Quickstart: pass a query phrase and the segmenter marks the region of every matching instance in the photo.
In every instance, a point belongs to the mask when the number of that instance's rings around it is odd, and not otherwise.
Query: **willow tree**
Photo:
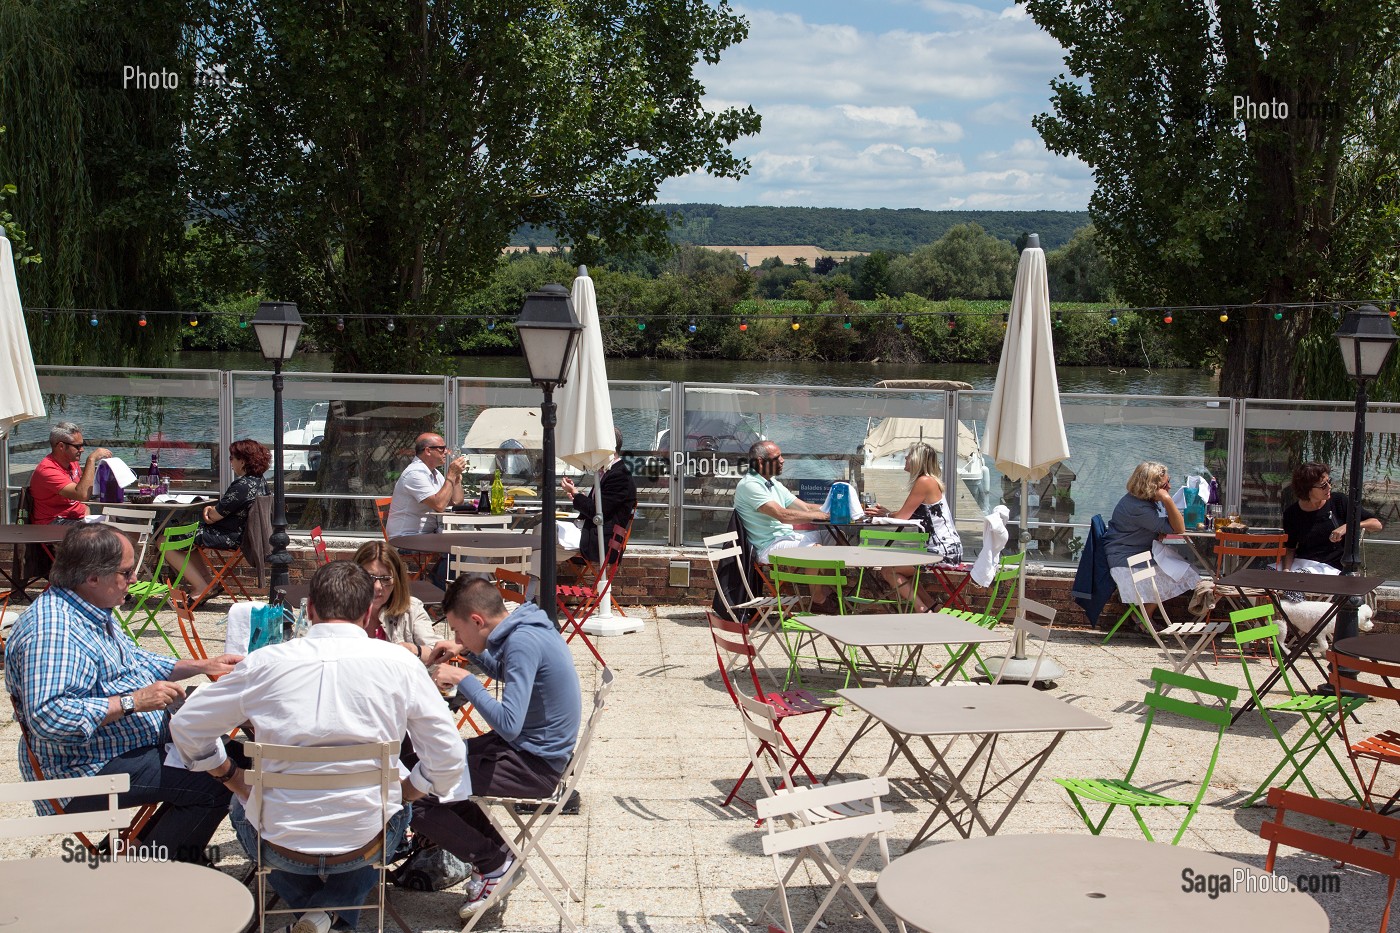
[[[1052,82],[1054,113],[1036,117],[1034,124],[1051,150],[1080,158],[1094,169],[1096,189],[1089,203],[1101,250],[1115,269],[1117,294],[1135,304],[1260,303],[1260,309],[1175,330],[1220,364],[1222,394],[1254,397],[1347,396],[1328,313],[1291,312],[1276,321],[1270,304],[1373,296],[1395,286],[1385,273],[1395,269],[1400,231],[1400,100],[1396,92],[1400,2],[1337,3],[1327,0],[1147,0],[1129,5],[1109,0],[1023,0],[1033,19],[1063,45],[1068,73]]]
[[[0,0],[0,121],[9,127],[0,153],[0,176],[16,185],[9,209],[44,262],[22,266],[19,285],[26,306],[30,308],[175,310],[171,258],[181,247],[187,203],[180,191],[178,153],[191,73],[184,35],[186,0],[152,0],[134,5],[105,0]],[[99,331],[88,325],[89,315],[63,312],[30,318],[30,335],[38,361],[52,363],[159,365],[174,342],[174,320],[152,316],[150,327],[137,329],[135,316],[102,316]],[[174,87],[138,86],[125,66],[175,75]]]
[[[698,0],[364,0],[340,5],[287,0],[209,0],[199,35],[200,54],[218,80],[200,93],[190,134],[191,176],[199,209],[209,220],[235,231],[263,257],[271,295],[297,301],[304,312],[347,316],[344,331],[320,324],[319,335],[342,371],[429,372],[444,366],[437,318],[460,307],[470,286],[483,281],[514,230],[524,224],[548,225],[587,256],[591,248],[664,245],[665,219],[649,208],[663,180],[696,171],[734,178],[748,169],[728,145],[758,130],[759,118],[749,107],[706,111],[694,70],[700,59],[711,63],[746,34],[748,24],[727,6]],[[386,320],[402,316],[391,335]]]

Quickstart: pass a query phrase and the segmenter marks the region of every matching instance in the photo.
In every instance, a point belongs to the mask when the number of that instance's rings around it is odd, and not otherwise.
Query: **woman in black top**
[[[1332,491],[1329,465],[1309,461],[1301,465],[1294,472],[1291,485],[1297,501],[1284,510],[1282,521],[1287,538],[1283,569],[1308,569],[1325,572],[1321,567],[1308,568],[1298,562],[1309,561],[1341,571],[1344,552],[1345,536],[1352,503],[1345,495]],[[1377,533],[1384,525],[1371,511],[1362,506],[1359,510],[1361,529]]]
[[[218,501],[205,507],[195,541],[199,546],[231,551],[240,547],[249,508],[258,497],[268,494],[268,487],[263,475],[270,465],[271,455],[265,446],[251,439],[242,439],[230,445],[229,458],[235,477]],[[203,592],[214,575],[199,552],[192,549],[184,577],[192,594],[197,595]],[[177,552],[170,553],[171,562],[178,562]]]

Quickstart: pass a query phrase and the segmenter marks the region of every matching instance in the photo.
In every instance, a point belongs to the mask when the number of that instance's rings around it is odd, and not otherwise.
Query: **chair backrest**
[[[758,681],[754,663],[757,652],[750,638],[747,624],[728,620],[710,611],[706,614],[722,679],[732,699],[738,704],[738,695],[742,693],[757,697],[765,695]]]
[[[189,597],[183,589],[176,589],[171,592],[170,599],[182,637],[193,660],[206,660],[208,656],[195,624],[195,615],[189,604]],[[209,675],[211,681],[217,680],[219,675]]]
[[[329,563],[328,547],[323,534],[322,526],[318,525],[311,529],[310,536],[315,551],[317,563],[322,564]]]
[[[511,548],[476,548],[461,546],[451,546],[448,558],[447,580],[451,581],[461,574],[476,574],[492,577],[498,568],[502,568],[529,574],[532,552],[531,547]]]
[[[527,602],[527,593],[532,579],[528,573],[504,568],[496,568],[493,572],[496,587],[504,601],[508,601],[517,605],[522,605]]]
[[[102,513],[107,524],[125,533],[136,536],[136,567],[143,566],[151,534],[154,528],[155,514],[152,510],[128,508],[104,504]]]
[[[834,587],[840,612],[844,614],[845,565],[843,561],[789,556],[780,551],[769,553],[769,576],[780,598],[784,592],[782,584],[787,583],[791,592],[800,593],[796,588],[800,586],[829,586]]]
[[[1270,602],[1230,612],[1229,617],[1233,632],[1233,639],[1238,647],[1248,691],[1257,705],[1262,703],[1244,647],[1250,643],[1264,642],[1273,661],[1280,671],[1282,681],[1290,696],[1296,696],[1296,692],[1288,676],[1288,667],[1285,663],[1280,645],[1281,628],[1274,620],[1274,607]]]
[[[922,531],[905,531],[892,528],[861,528],[859,534],[859,545],[865,547],[899,547],[911,550],[926,550],[929,537],[927,533]]]
[[[266,789],[317,791],[378,788],[381,813],[381,835],[379,853],[375,859],[379,874],[378,894],[379,932],[383,931],[384,903],[384,875],[387,855],[387,829],[391,789],[399,780],[397,756],[401,747],[398,741],[338,746],[287,746],[249,741],[244,743],[244,751],[251,760],[246,773],[250,794],[247,806],[251,821],[260,822],[262,802]],[[263,846],[259,844],[257,857],[258,899],[260,930],[268,915],[304,913],[305,908],[268,910],[265,884],[270,870],[263,863]],[[337,764],[369,764],[351,772],[328,772],[323,769],[306,772],[269,771],[266,767],[268,760],[316,765]],[[327,912],[362,908],[362,904],[317,905]]]
[[[600,685],[594,692],[592,709],[576,743],[570,759],[564,770],[554,796],[560,800],[567,800],[579,780],[586,765],[601,714],[606,704],[607,697],[615,685],[616,675],[610,668],[603,666]]]
[[[994,627],[1004,615],[1017,588],[1015,583],[1019,578],[1025,553],[1003,554],[999,559],[999,565],[989,590],[986,607],[975,622],[985,628]]]
[[[1036,658],[1028,683],[1035,683],[1049,642],[1057,611],[1045,604],[1023,598],[1019,603],[1013,619],[1014,631],[1025,638],[1012,637],[1002,663],[993,680],[993,685],[1000,684],[1011,660],[1015,656],[1019,642],[1029,645],[1037,643]]]
[[[0,839],[11,839],[56,834],[78,833],[107,834],[109,852],[116,852],[114,834],[128,826],[139,808],[120,809],[117,796],[130,790],[130,776],[127,772],[86,777],[28,781],[0,784],[0,803],[36,803],[42,801],[104,795],[108,798],[106,807],[98,810],[76,813],[59,812],[55,814],[0,818]]]
[[[1147,708],[1143,731],[1136,752],[1124,779],[1131,781],[1144,753],[1152,727],[1159,712],[1181,716],[1216,727],[1217,733],[1211,756],[1197,798],[1197,802],[1204,797],[1218,759],[1221,740],[1231,721],[1230,706],[1238,696],[1238,688],[1155,667],[1151,673],[1152,688],[1145,696],[1144,703]],[[1166,690],[1181,689],[1199,695],[1203,694],[1216,697],[1222,701],[1221,706],[1210,706],[1168,695]]]
[[[739,619],[742,614],[735,609],[735,604],[753,602],[758,597],[750,583],[748,569],[737,531],[728,531],[723,533],[704,537],[703,541],[719,604],[731,619]]]
[[[387,529],[387,521],[389,509],[392,502],[392,496],[376,498],[374,501],[376,512],[381,529],[381,533],[386,541],[388,540]]]
[[[1364,695],[1379,700],[1400,702],[1400,664],[1390,663],[1348,655],[1343,655],[1329,649],[1327,656],[1330,667],[1328,682],[1336,689]],[[1379,682],[1368,680],[1363,681],[1350,673],[1374,675]]]
[[[196,522],[183,525],[170,525],[165,528],[162,539],[157,544],[159,556],[150,580],[159,581],[167,561],[167,556],[170,552],[183,551],[187,559],[193,546],[200,525]],[[189,560],[181,561],[170,588],[178,588],[182,580]]]
[[[1215,532],[1215,552],[1217,577],[1234,570],[1247,569],[1257,561],[1272,562],[1280,561],[1286,554],[1287,534],[1260,534],[1238,533],[1221,530]],[[1234,566],[1227,565],[1227,558],[1234,558]]]
[[[1143,625],[1151,625],[1146,606],[1155,606],[1165,622],[1170,623],[1157,583],[1157,570],[1150,550],[1129,556],[1127,566],[1136,592],[1141,598],[1139,602],[1129,602],[1129,611],[1137,610],[1143,617]],[[1152,599],[1147,599],[1145,595],[1149,589]]]
[[[512,524],[513,516],[509,514],[489,515],[465,513],[461,514],[443,514],[439,519],[441,531],[448,532],[466,529],[476,529],[488,527],[507,528]]]
[[[1382,852],[1368,845],[1359,845],[1354,842],[1360,831],[1373,833],[1376,837],[1393,840],[1400,837],[1400,819],[1359,808],[1292,792],[1274,786],[1268,791],[1267,804],[1276,809],[1273,819],[1262,822],[1259,832],[1261,837],[1269,842],[1264,871],[1273,872],[1278,845],[1284,845],[1319,855],[1333,862],[1352,865],[1373,871],[1388,879],[1385,901],[1379,928],[1382,933],[1389,928],[1390,909],[1400,872],[1400,846],[1391,844]],[[1345,843],[1332,832],[1322,835],[1285,824],[1285,815],[1290,811],[1353,830]]]

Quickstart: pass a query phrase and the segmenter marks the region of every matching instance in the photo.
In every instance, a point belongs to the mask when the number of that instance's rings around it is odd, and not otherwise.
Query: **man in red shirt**
[[[59,521],[79,522],[89,512],[84,502],[92,493],[97,465],[104,459],[113,456],[107,448],[98,448],[89,453],[83,466],[79,464],[85,445],[81,430],[72,422],[59,422],[52,427],[50,433],[51,453],[40,461],[33,474],[29,487],[33,501],[32,523],[49,524]]]

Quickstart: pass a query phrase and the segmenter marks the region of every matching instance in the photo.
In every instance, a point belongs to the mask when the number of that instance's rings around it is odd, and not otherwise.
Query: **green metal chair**
[[[860,569],[853,595],[846,598],[849,602],[867,605],[882,605],[892,607],[895,612],[914,610],[922,567],[929,562],[930,556],[927,551],[928,533],[921,531],[902,531],[889,528],[861,528],[859,538],[859,547],[890,547],[909,550],[914,571],[911,581],[911,597],[907,602],[900,598],[896,589],[893,598],[862,596],[866,568]],[[872,572],[878,584],[883,584],[884,580]]]
[[[964,619],[986,629],[993,629],[1005,615],[1016,588],[1024,558],[1023,552],[1000,556],[998,569],[989,589],[988,599],[983,611],[968,611],[944,608],[942,612]],[[985,668],[986,663],[975,648],[968,660],[973,670]],[[950,659],[956,658],[958,651],[952,647],[945,647]],[[970,679],[964,668],[959,671],[964,680]]]
[[[181,584],[199,526],[197,522],[184,525],[166,527],[163,540],[158,544],[159,559],[150,579],[132,584],[127,592],[135,601],[128,613],[115,612],[125,633],[136,643],[149,627],[154,626],[176,658],[181,656],[173,641],[158,621],[157,614],[169,605],[171,592]],[[166,566],[168,554],[178,551],[184,552],[184,559],[174,573],[174,579],[168,583],[161,581],[162,573]],[[138,613],[144,614],[145,620],[139,629],[134,631],[132,627]]]
[[[1217,764],[1221,741],[1230,721],[1230,705],[1238,695],[1238,688],[1201,679],[1155,667],[1150,676],[1155,687],[1145,695],[1146,719],[1138,748],[1124,778],[1056,778],[1055,782],[1064,787],[1080,816],[1093,835],[1099,835],[1115,809],[1122,805],[1130,811],[1148,841],[1156,841],[1139,811],[1143,808],[1187,807],[1187,813],[1170,844],[1177,845],[1201,804]],[[1216,726],[1217,734],[1208,765],[1193,800],[1182,800],[1146,789],[1133,783],[1154,723],[1160,711]],[[1166,695],[1165,690],[1177,687],[1198,694],[1207,694],[1222,700],[1222,706],[1208,706]],[[1107,809],[1096,824],[1082,805],[1084,800],[1107,804]]]
[[[800,621],[802,615],[812,615],[810,586],[824,586],[833,587],[839,614],[844,615],[846,611],[845,587],[847,586],[844,561],[791,556],[779,551],[769,553],[769,576],[781,607],[779,628],[788,654],[789,663],[783,686],[794,681],[802,682],[798,663],[804,643],[812,648],[809,657],[820,665],[832,662],[842,664],[841,660],[824,657],[817,652],[814,631]],[[849,669],[843,687],[849,685],[850,676]]]
[[[1360,805],[1363,797],[1328,743],[1341,729],[1344,719],[1368,701],[1366,697],[1338,697],[1335,693],[1322,695],[1296,692],[1290,682],[1279,641],[1281,628],[1274,620],[1274,607],[1270,603],[1231,612],[1229,616],[1249,692],[1269,729],[1284,751],[1284,757],[1243,804],[1250,807],[1267,792],[1286,765],[1292,765],[1292,771],[1279,788],[1287,789],[1299,777],[1313,798],[1319,796],[1305,773],[1306,766],[1320,753],[1324,751],[1345,782],[1354,800]],[[1289,697],[1281,702],[1266,703],[1254,681],[1244,649],[1248,644],[1262,642],[1281,672],[1280,681]],[[1274,712],[1299,714],[1308,728],[1291,745],[1270,714]],[[1245,624],[1262,619],[1264,623],[1250,627]]]

